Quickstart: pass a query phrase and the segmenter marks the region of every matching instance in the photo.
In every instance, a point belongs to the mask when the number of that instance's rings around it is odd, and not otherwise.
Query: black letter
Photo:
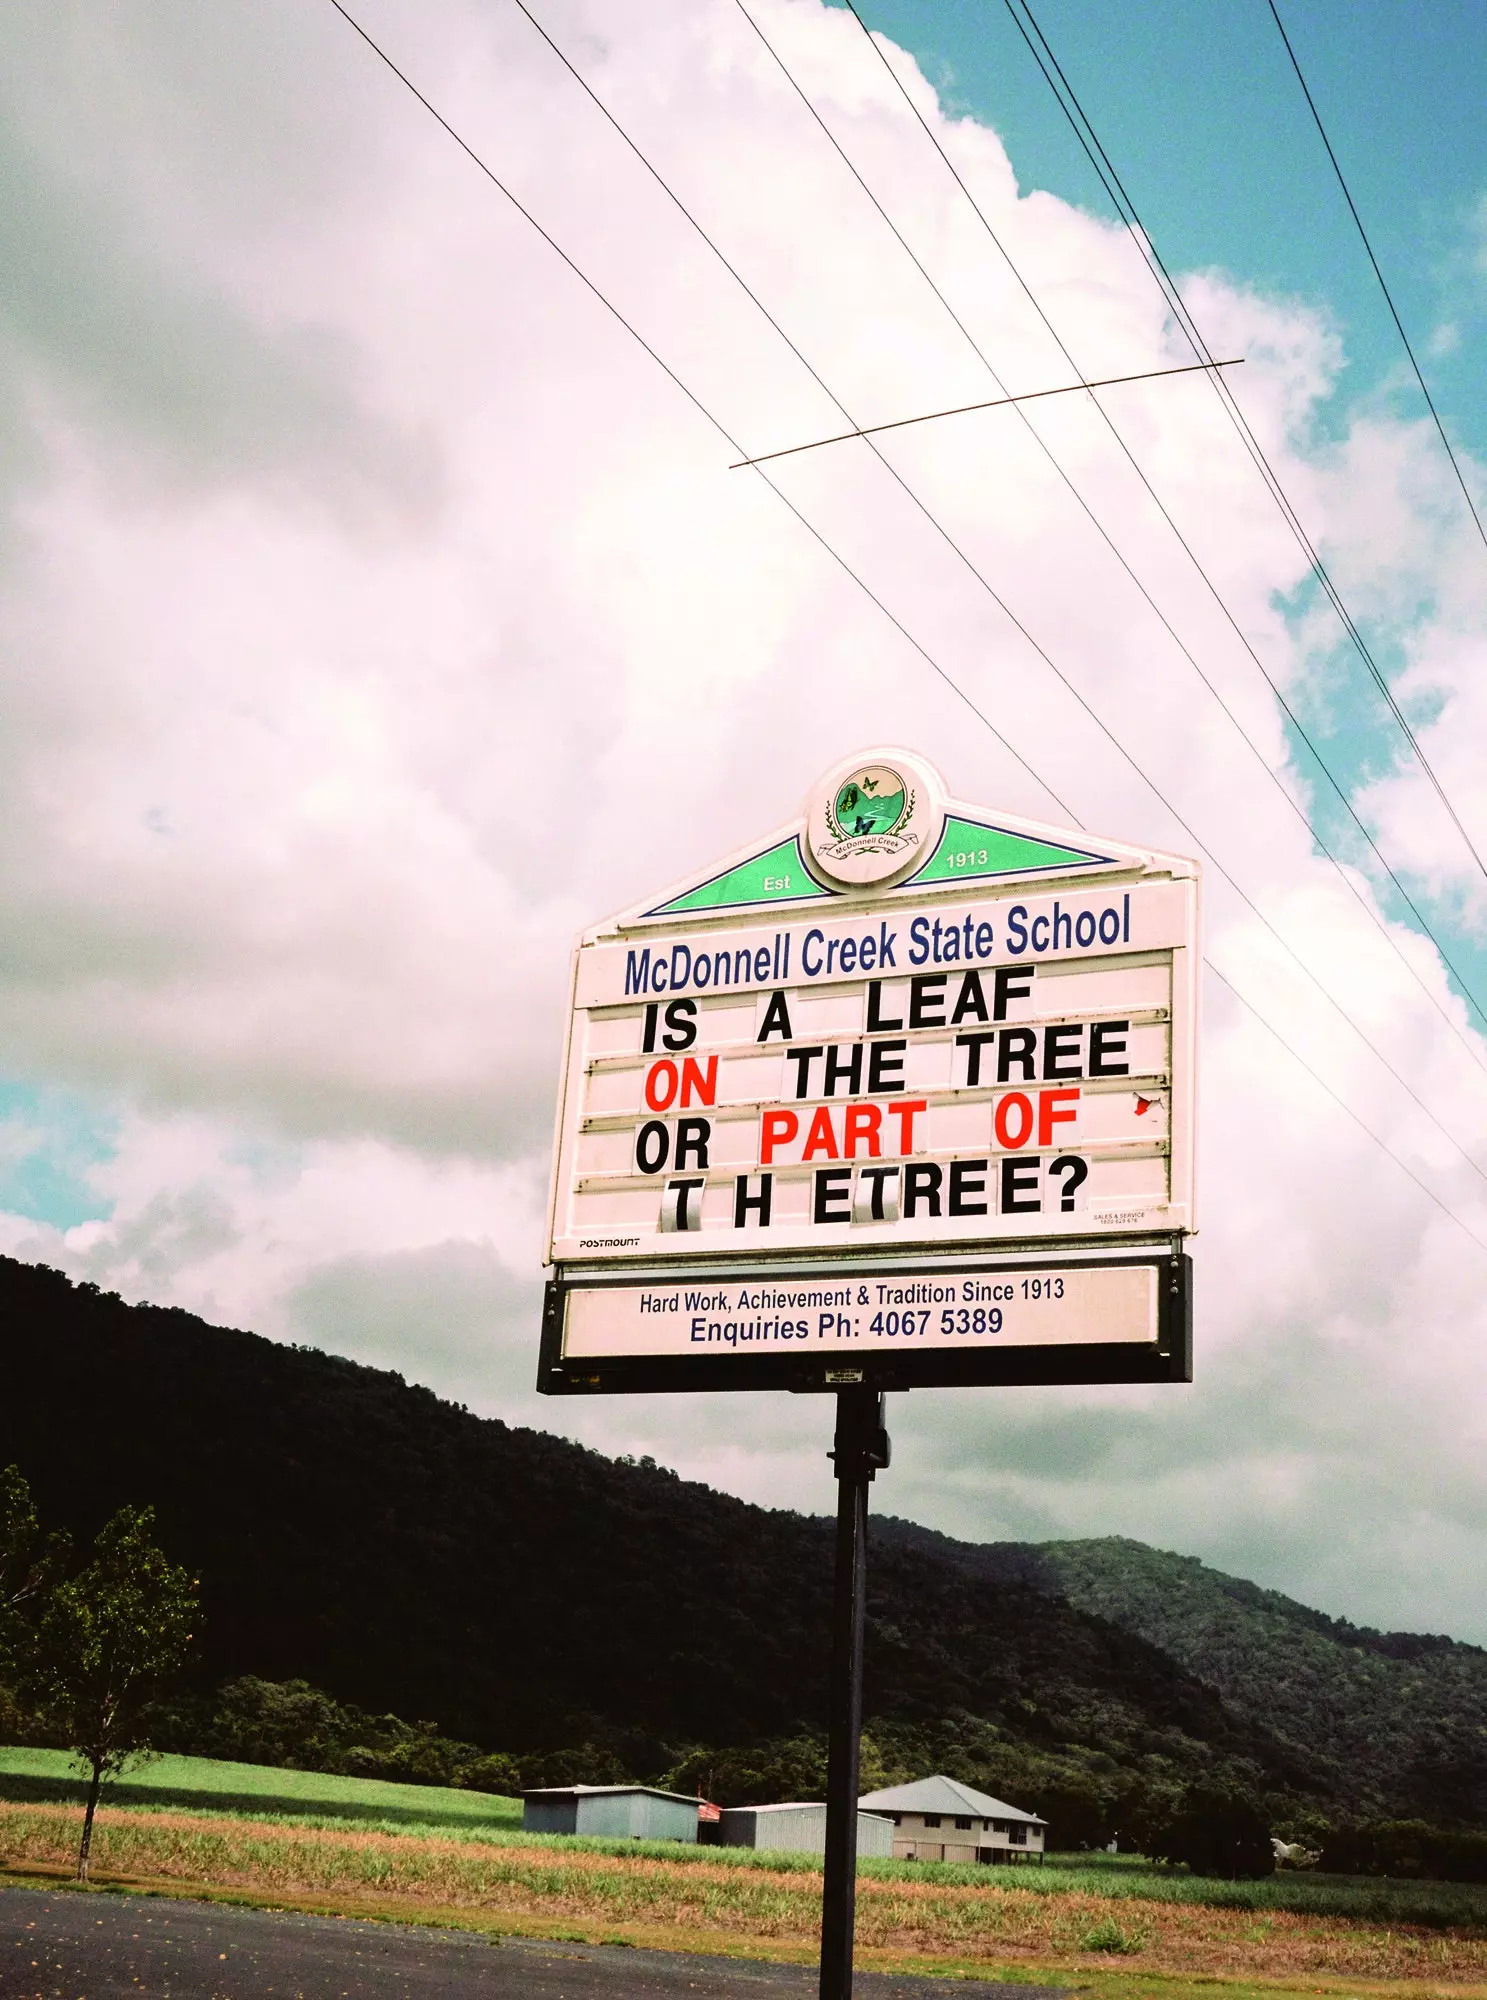
[[[734,1226],[737,1230],[745,1227],[748,1212],[752,1210],[758,1214],[759,1227],[769,1227],[771,1216],[773,1174],[766,1172],[759,1175],[760,1191],[757,1196],[748,1194],[749,1176],[745,1174],[736,1177]]]
[[[870,1044],[868,1091],[869,1095],[889,1093],[902,1090],[906,1087],[902,1079],[903,1055],[907,1045],[904,1040],[877,1042]]]
[[[997,1081],[1002,1084],[1010,1080],[1009,1071],[1013,1062],[1021,1065],[1020,1081],[1035,1081],[1035,1069],[1036,1031],[1029,1027],[1014,1027],[1001,1030],[998,1052]]]
[[[654,1051],[655,1045],[659,1003],[652,1002],[647,1004],[644,1015],[644,1029],[642,1045],[642,1052],[649,1053]]]
[[[794,1039],[784,990],[778,990],[772,993],[765,1011],[757,1039],[761,1044],[777,1031],[786,1041]]]
[[[860,1221],[861,1190],[864,1184],[870,1187],[870,1213],[872,1221],[883,1221],[888,1218],[885,1211],[885,1186],[888,1181],[897,1177],[900,1169],[896,1166],[866,1166],[859,1170],[859,1217]]]
[[[676,1131],[675,1169],[683,1171],[689,1163],[705,1171],[709,1166],[708,1151],[711,1129],[710,1121],[702,1117],[686,1117],[678,1120]]]
[[[951,1025],[958,1025],[968,1014],[984,1023],[988,1018],[986,1004],[980,972],[974,968],[965,973],[957,1000],[951,1016]]]
[[[996,1040],[996,1031],[990,1031],[958,1035],[956,1039],[956,1046],[968,1049],[967,1070],[967,1087],[979,1086],[982,1049]]]
[[[1003,1214],[1041,1212],[1041,1202],[1038,1190],[1039,1164],[1038,1158],[1022,1155],[1004,1157],[1001,1164],[1001,1194],[1000,1209]]]
[[[972,1199],[985,1193],[985,1176],[988,1166],[987,1159],[953,1161],[950,1166],[948,1211],[951,1216],[979,1216],[988,1213],[986,1200]]]
[[[910,1004],[909,1025],[911,1029],[942,1027],[946,1024],[943,1013],[944,993],[948,975],[942,973],[935,975],[915,975],[910,981]],[[932,1016],[927,1010],[938,1005],[942,1011]]]
[[[1078,1046],[1084,1032],[1084,1024],[1073,1023],[1047,1027],[1044,1032],[1043,1074],[1044,1080],[1077,1078],[1082,1074],[1080,1052]],[[1072,1061],[1073,1067],[1066,1066]]]
[[[1125,1038],[1129,1031],[1129,1021],[1109,1021],[1091,1024],[1090,1039],[1089,1073],[1090,1077],[1125,1076],[1130,1073],[1128,1060],[1113,1060],[1127,1051]]]
[[[883,982],[878,980],[868,982],[866,1028],[869,1033],[902,1029],[903,1019],[886,1019],[881,1016],[881,998]]]
[[[850,1058],[846,1063],[840,1060],[840,1047],[848,1045],[827,1045],[822,1094],[834,1097],[836,1082],[844,1080],[848,1083],[848,1095],[855,1096],[860,1094],[863,1044],[850,1044]]]
[[[932,1163],[918,1163],[905,1166],[904,1171],[903,1215],[905,1219],[912,1218],[920,1201],[926,1202],[931,1216],[938,1218],[941,1214],[941,1195],[942,1171],[939,1165]]]
[[[852,1171],[850,1167],[818,1170],[814,1177],[813,1221],[818,1224],[850,1222],[850,1189],[839,1183],[850,1182]]]
[[[810,1062],[824,1053],[822,1045],[813,1045],[786,1050],[787,1059],[796,1064],[797,1072],[795,1095],[798,1100],[808,1096],[809,1071]]]
[[[994,974],[994,995],[993,1020],[1004,1021],[1009,1000],[1028,998],[1034,971],[1032,967],[1005,966],[996,968]]]
[[[668,1223],[667,1203],[663,1199],[662,1224],[663,1232],[671,1228],[683,1232],[701,1228],[700,1213],[694,1216],[690,1209],[690,1199],[692,1192],[705,1188],[705,1182],[702,1178],[669,1181],[666,1185],[666,1193],[675,1199],[674,1222]]]
[[[690,998],[672,1000],[665,1009],[665,1021],[668,1032],[662,1036],[662,1045],[669,1051],[680,1051],[691,1047],[697,1039],[696,1015],[698,1002]]]
[[[641,1171],[646,1174],[658,1173],[666,1166],[669,1149],[669,1131],[665,1123],[659,1120],[652,1120],[643,1125],[637,1134],[636,1159]]]

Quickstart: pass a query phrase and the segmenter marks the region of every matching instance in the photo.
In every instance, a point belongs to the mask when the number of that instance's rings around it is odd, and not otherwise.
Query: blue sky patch
[[[91,1170],[114,1156],[117,1120],[92,1103],[63,1091],[0,1078],[0,1209],[65,1230],[85,1221],[107,1219],[113,1204],[99,1194],[88,1179]]]

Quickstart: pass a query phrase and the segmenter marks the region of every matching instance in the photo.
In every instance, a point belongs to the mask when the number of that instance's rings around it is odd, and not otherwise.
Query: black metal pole
[[[819,2000],[852,2000],[853,1964],[868,1489],[875,1472],[889,1464],[889,1448],[881,1393],[859,1386],[839,1390],[833,1455],[839,1488],[836,1537],[830,1678],[827,1794]]]

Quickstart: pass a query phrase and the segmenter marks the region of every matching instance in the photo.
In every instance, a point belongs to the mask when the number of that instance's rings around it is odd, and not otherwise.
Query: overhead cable
[[[1172,367],[1030,391],[863,427],[733,462],[728,469],[741,469],[836,444],[952,417],[1101,388],[1200,372],[1210,364],[1200,363]],[[1242,366],[1243,357],[1212,364],[1218,367]]]
[[[706,420],[735,450],[743,449],[729,431],[536,218],[362,26],[340,0],[328,0],[330,4],[552,250]],[[901,622],[762,469],[757,473],[835,563],[856,583],[918,653],[951,688],[1079,828],[1084,823],[1018,753]],[[1418,1185],[1424,1186],[1389,1144],[1349,1112],[1369,1137]],[[1282,1034],[1246,999],[1245,1003],[1272,1035],[1304,1067],[1308,1067]],[[1432,1192],[1430,1197],[1474,1242],[1482,1241]]]
[[[1340,188],[1438,434],[1480,538],[1487,548],[1487,531],[1473,498],[1389,289],[1290,38],[1274,0],[1266,0]]]
[[[1312,574],[1321,587],[1413,754],[1483,878],[1487,882],[1487,864],[1422,746],[1257,437],[1221,374],[1210,377],[1221,403],[1298,544]],[[1202,334],[1030,8],[1027,0],[1004,0],[1008,10],[1152,276],[1198,359],[1212,359]],[[853,0],[845,2],[868,34]]]
[[[1303,1056],[1289,1043],[1260,1011],[1209,958],[1205,957],[1205,966],[1283,1050],[1322,1090],[1345,1115],[1378,1146],[1389,1154],[1414,1183],[1442,1213],[1480,1247],[1487,1251],[1487,1240],[1480,1236],[1452,1209],[1400,1158],[1380,1135],[1356,1112]]]
[[[1112,745],[1119,755],[1317,991],[1484,1182],[1487,1175],[1448,1127],[1436,1116],[1388,1056],[1354,1018],[1207,845],[1063,669],[1018,616],[960,544],[869,435],[863,441],[918,510]],[[628,131],[523,0],[512,0],[644,169],[847,421],[856,425],[851,412]]]
[[[734,451],[745,449],[618,308],[455,129],[339,0],[328,0],[331,5],[589,291],[693,405]],[[1028,776],[1064,812],[1077,819],[1072,808],[1017,750],[968,694],[766,472],[760,471],[759,477],[835,563],[868,598]]]
[[[1381,915],[1286,785],[1152,594],[1024,409],[1015,411],[1025,429],[1290,810],[1294,814],[1442,1022],[1479,1070],[1487,1071],[1487,1059],[1443,1005]],[[1221,612],[1358,831],[1479,1018],[1487,1024],[1487,1010],[1406,888],[1290,703],[1283,688],[1265,664],[1099,398],[1091,394],[1090,401]],[[1005,384],[992,362],[801,85],[744,0],[734,3],[834,151],[997,387],[1005,391]],[[871,33],[867,39],[956,182],[1009,270],[1076,374],[1081,370],[1012,257],[925,120]]]

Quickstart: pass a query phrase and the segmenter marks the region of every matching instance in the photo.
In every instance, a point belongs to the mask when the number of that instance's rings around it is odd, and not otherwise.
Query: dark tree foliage
[[[19,1467],[13,1464],[0,1469],[0,1740],[52,1741],[54,1734],[35,1704],[32,1684],[36,1662],[37,1625],[49,1592],[64,1571],[71,1547],[64,1533],[44,1534],[30,1489]]]
[[[301,1679],[280,1683],[243,1675],[225,1684],[214,1696],[181,1699],[156,1711],[153,1741],[157,1749],[233,1761],[386,1780],[508,1792],[520,1786],[520,1774],[510,1758],[443,1735],[433,1721],[408,1722],[391,1713],[374,1714],[336,1699]]]
[[[1154,1858],[1187,1865],[1195,1875],[1246,1880],[1273,1874],[1276,1865],[1267,1821],[1250,1798],[1228,1789],[1207,1785],[1190,1786],[1171,1816],[1153,1815],[1136,1829],[1141,1850]]]
[[[87,1877],[94,1816],[102,1784],[151,1743],[151,1706],[183,1665],[197,1614],[196,1584],[186,1571],[171,1563],[152,1540],[153,1512],[125,1505],[99,1531],[88,1566],[50,1592],[38,1631],[34,1676],[45,1713],[90,1773],[77,1870],[79,1880]]]
[[[62,1573],[70,1551],[69,1537],[59,1532],[44,1535],[28,1481],[16,1464],[0,1468],[0,1682],[8,1683],[24,1674],[30,1665],[35,1641],[35,1618],[44,1603],[47,1591]]]
[[[667,1788],[684,1793],[696,1792],[726,1807],[761,1803],[824,1799],[826,1786],[827,1744],[825,1735],[804,1735],[738,1748],[697,1748],[664,1775]],[[874,1736],[865,1731],[861,1742],[860,1781],[863,1792],[887,1783],[889,1774]]]
[[[712,1755],[819,1738],[824,1728],[831,1546],[826,1522],[748,1505],[653,1466],[616,1463],[561,1439],[476,1418],[389,1373],[208,1325],[183,1312],[130,1306],[47,1270],[0,1258],[0,1465],[13,1458],[31,1478],[43,1513],[85,1538],[125,1500],[154,1507],[162,1541],[203,1580],[198,1698],[230,1681],[307,1682],[367,1715],[433,1717],[454,1742],[520,1755],[522,1771],[567,1775],[661,1775],[700,1744]],[[1276,1813],[1328,1798],[1329,1775],[1302,1744],[1283,1744],[1150,1642],[1051,1593],[1035,1550],[969,1565],[943,1537],[907,1541],[875,1520],[870,1572],[867,1714],[889,1770],[909,1775],[940,1768],[1055,1819],[1055,1836],[1078,1842],[1121,1830],[1142,1802],[1170,1801],[1198,1779],[1216,1780]],[[829,1407],[822,1400],[823,1500]]]
[[[1436,1828],[1418,1820],[1354,1824],[1333,1829],[1323,1837],[1320,1866],[1327,1871],[1345,1874],[1487,1883],[1487,1833]]]

